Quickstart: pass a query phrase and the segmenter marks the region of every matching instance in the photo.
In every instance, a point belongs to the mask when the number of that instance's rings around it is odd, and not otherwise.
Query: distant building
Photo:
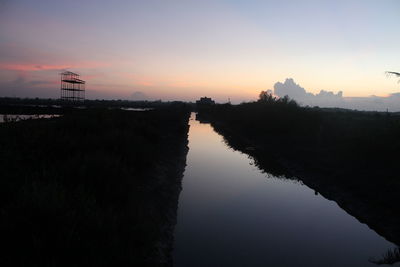
[[[215,103],[215,101],[210,98],[206,97],[201,97],[199,101],[198,99],[196,102],[197,105],[214,105]]]

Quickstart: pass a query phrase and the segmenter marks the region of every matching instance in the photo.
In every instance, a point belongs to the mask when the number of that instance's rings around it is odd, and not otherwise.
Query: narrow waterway
[[[270,175],[259,170],[246,155],[232,149],[225,144],[222,137],[215,132],[209,124],[203,124],[195,120],[193,113],[190,121],[189,150],[186,169],[183,180],[183,189],[180,195],[177,224],[175,230],[174,265],[179,267],[202,266],[377,266],[368,261],[371,257],[378,258],[388,249],[396,247],[340,208],[335,202],[325,199],[303,184]]]

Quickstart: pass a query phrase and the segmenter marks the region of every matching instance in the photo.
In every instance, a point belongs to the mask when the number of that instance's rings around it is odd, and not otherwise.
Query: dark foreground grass
[[[229,145],[252,156],[260,168],[272,174],[298,178],[308,185],[328,198],[337,201],[339,205],[391,241],[400,244],[400,186],[398,158],[400,154],[400,118],[397,114],[370,112],[361,112],[346,110],[299,107],[295,102],[288,99],[277,99],[267,97],[257,102],[234,105],[226,104],[200,108],[199,115],[210,121],[215,130],[223,135]]]
[[[387,264],[392,265],[396,263],[400,262],[400,247],[396,247],[398,248],[391,249],[386,252],[380,259],[370,259],[370,262],[374,263],[378,265],[385,265]]]
[[[0,266],[171,266],[172,233],[176,218],[177,202],[187,149],[188,110],[180,107],[143,112],[98,109],[71,111],[59,118],[0,124],[0,233],[3,250],[0,259]]]

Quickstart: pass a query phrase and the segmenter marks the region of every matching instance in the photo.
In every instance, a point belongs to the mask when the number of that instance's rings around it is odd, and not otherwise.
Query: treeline
[[[3,250],[0,260],[2,266],[171,266],[172,233],[176,218],[176,211],[181,179],[186,160],[189,110],[181,106],[180,108],[167,108],[143,112],[100,109],[70,110],[58,118],[33,120],[0,124],[0,233]]]
[[[316,107],[301,107],[294,101],[287,98],[277,98],[266,92],[261,92],[259,101],[237,105],[223,104],[200,109],[200,116],[207,118],[216,130],[222,134],[230,145],[254,157],[257,164],[263,169],[273,174],[299,178],[318,191],[322,191],[330,198],[334,198],[332,191],[346,193],[352,196],[352,200],[342,198],[343,202],[363,203],[362,206],[367,206],[370,213],[358,219],[363,220],[369,220],[380,233],[385,233],[390,240],[400,243],[400,208],[398,204],[400,200],[400,184],[398,164],[398,156],[400,152],[400,116],[391,113],[369,112],[363,112],[339,109],[323,109]],[[354,209],[361,206],[353,205]]]
[[[88,99],[81,102],[76,102],[64,101],[59,99],[27,98],[22,98],[0,97],[0,114],[62,114],[66,108],[66,110],[76,107],[83,108],[126,108],[163,108],[172,107],[176,108],[180,106],[184,106],[188,107],[191,103],[186,103],[179,101],[163,101],[159,100],[155,101],[149,101],[145,100],[141,101],[123,100],[92,100]]]

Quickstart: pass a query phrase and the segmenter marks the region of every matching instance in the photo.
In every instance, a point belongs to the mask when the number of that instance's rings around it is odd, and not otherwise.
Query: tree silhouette
[[[395,76],[400,78],[400,74],[399,72],[386,71],[386,74],[389,76]],[[398,83],[400,83],[400,79],[399,79]]]
[[[276,97],[274,97],[271,90],[266,90],[268,91],[261,91],[261,93],[259,95],[259,100],[257,101],[267,103],[272,103],[276,101]]]

